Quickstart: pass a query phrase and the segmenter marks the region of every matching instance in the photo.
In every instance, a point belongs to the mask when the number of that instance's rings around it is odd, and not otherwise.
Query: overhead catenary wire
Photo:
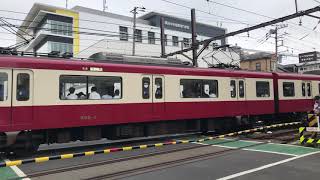
[[[98,21],[82,19],[79,18],[78,20],[92,22],[102,23],[106,24],[110,24],[119,25],[128,26],[128,24],[111,23],[105,22],[106,21],[101,22],[103,21]],[[9,10],[1,10],[0,8],[0,11],[6,12],[17,13],[23,14],[27,14],[29,13],[15,11]],[[161,0],[163,1],[172,3],[176,5],[182,6],[186,8],[192,8],[187,6],[181,5],[177,4],[179,3],[174,3],[167,0]],[[28,20],[23,20],[15,18],[7,18],[9,19],[22,21],[26,21]],[[247,24],[249,23],[245,23],[240,21],[236,21],[240,24]],[[196,10],[207,14],[208,14],[207,12],[200,10]],[[144,27],[142,27],[148,30],[150,30],[150,28]],[[155,34],[159,34],[161,33],[155,32],[154,32]],[[209,15],[214,15],[211,13],[209,13]],[[230,19],[234,22],[236,22],[234,21],[236,20]],[[114,33],[120,33],[118,32],[111,32]],[[82,28],[83,29],[89,29],[87,28]],[[75,27],[77,28],[81,28],[81,27]],[[154,28],[158,29],[158,27],[156,27]],[[128,27],[126,28],[130,28],[132,27]],[[225,19],[227,18],[222,17]],[[260,16],[265,16],[263,15],[262,15]],[[264,17],[269,17],[267,16],[266,16]],[[103,30],[102,30],[100,31],[105,31]],[[239,7],[238,9],[240,9]],[[270,16],[269,18],[271,18]],[[32,22],[31,20],[30,22]],[[229,23],[231,23],[230,21]],[[169,33],[168,35],[170,35]],[[172,34],[171,36],[173,36]]]
[[[214,4],[226,7],[240,11],[252,14],[258,16],[270,19],[276,19],[276,18],[269,16],[259,13],[252,11],[251,11],[244,9],[229,5],[227,5],[227,4],[214,1],[210,0],[205,0],[207,1]],[[302,27],[309,30],[314,31],[314,29],[311,29],[305,26],[291,22],[288,22],[291,24],[297,26]]]
[[[111,33],[115,33],[115,34],[120,32],[113,32]],[[158,38],[153,38],[156,40],[158,40]],[[131,37],[131,35],[128,35],[128,37]],[[96,34],[92,34],[90,35],[94,35]],[[170,41],[169,38],[168,41]],[[241,24],[243,24],[242,22]],[[210,13],[210,15],[211,15],[211,14]],[[79,18],[79,20],[80,20],[80,19]],[[118,35],[117,34],[117,36],[118,36]]]

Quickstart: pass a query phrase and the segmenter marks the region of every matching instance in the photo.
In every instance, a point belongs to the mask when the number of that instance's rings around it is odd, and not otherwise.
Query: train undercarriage
[[[73,128],[55,129],[41,130],[27,131],[4,133],[0,133],[0,151],[8,153],[14,153],[18,155],[23,155],[27,153],[34,153],[38,149],[40,144],[67,143],[75,141],[88,141],[99,140],[103,138],[111,140],[125,139],[139,137],[147,137],[161,135],[176,134],[191,133],[196,132],[220,134],[240,130],[252,128],[258,124],[268,125],[268,124],[284,122],[301,121],[305,118],[306,113],[291,113],[289,114],[279,114],[278,116],[272,115],[248,116],[227,117],[210,119],[199,119],[168,121],[129,124],[111,125],[103,126],[81,127]]]

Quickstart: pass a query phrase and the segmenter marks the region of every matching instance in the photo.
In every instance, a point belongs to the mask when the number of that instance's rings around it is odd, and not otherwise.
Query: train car
[[[278,113],[284,114],[287,113],[294,113],[292,112],[299,113],[308,112],[312,111],[312,109],[314,102],[314,96],[319,95],[320,89],[320,77],[316,75],[306,75],[296,74],[280,73],[276,73],[275,76],[277,80],[278,92]]]
[[[61,143],[79,140],[94,140],[104,138],[112,139],[186,132],[215,130],[227,125],[227,120],[233,124],[235,118],[246,119],[259,117],[272,116],[277,112],[296,112],[295,110],[285,109],[288,105],[274,84],[282,84],[283,79],[288,79],[289,75],[282,74],[277,76],[271,73],[195,68],[177,67],[107,63],[100,63],[89,61],[10,56],[0,56],[0,146],[6,150],[10,149],[28,151],[36,150],[40,143]],[[280,94],[278,104],[275,99],[276,92]],[[305,101],[301,102],[306,106]],[[292,80],[296,79],[292,75]]]

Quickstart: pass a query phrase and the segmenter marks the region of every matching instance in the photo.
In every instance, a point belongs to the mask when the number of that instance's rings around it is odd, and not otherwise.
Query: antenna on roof
[[[108,9],[107,5],[107,1],[106,3],[107,0],[103,0],[103,12],[104,12]]]

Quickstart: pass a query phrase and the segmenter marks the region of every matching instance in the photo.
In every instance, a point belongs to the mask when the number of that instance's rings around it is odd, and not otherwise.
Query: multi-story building
[[[103,52],[117,54],[131,55],[133,47],[133,30],[132,26],[134,18],[121,15],[78,6],[71,9],[66,9],[43,4],[35,3],[22,24],[20,30],[33,34],[35,38],[22,49],[29,52],[48,53],[54,51],[73,53],[74,57],[81,58],[87,58],[96,53]],[[168,53],[190,47],[191,41],[191,30],[190,21],[188,20],[154,12],[150,12],[141,16],[136,19],[135,42],[135,55],[159,57],[161,55],[160,36],[160,18],[164,17],[165,35],[165,51]],[[199,57],[199,66],[206,66],[206,63],[218,58],[220,63],[239,63],[239,55],[232,51],[227,53],[215,50],[214,46],[224,45],[228,42],[225,38],[212,43]],[[202,40],[224,34],[226,33],[226,29],[202,23],[196,23],[197,40]],[[174,57],[185,60],[186,56],[178,55]],[[191,52],[188,52],[184,54],[191,57]],[[21,43],[22,39],[19,38],[16,40]]]

